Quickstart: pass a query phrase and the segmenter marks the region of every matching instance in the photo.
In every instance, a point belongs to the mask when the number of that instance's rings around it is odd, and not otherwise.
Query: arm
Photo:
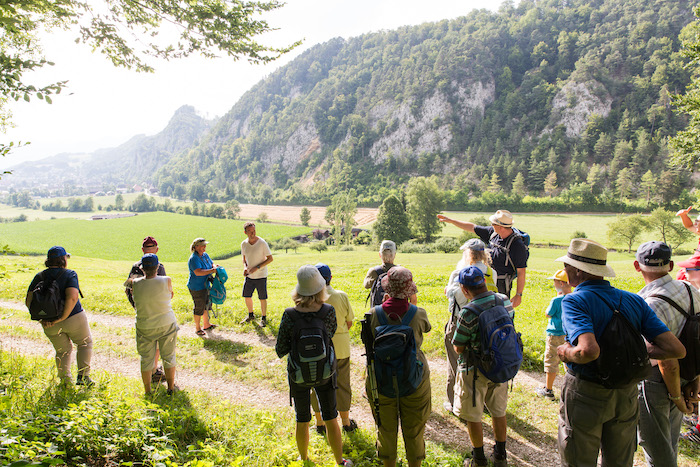
[[[693,225],[693,221],[689,217],[688,213],[692,210],[692,206],[689,206],[688,208],[680,210],[675,215],[680,217],[683,225],[685,228],[694,232],[697,232]]]
[[[173,288],[172,285],[172,281],[170,277],[168,277],[167,280],[167,285],[170,292],[171,298],[173,298],[174,294]]]
[[[685,347],[683,345],[675,336],[671,331],[667,331],[655,337],[652,343],[647,342],[647,346],[649,357],[657,360],[676,359],[681,359],[685,357],[686,353]]]
[[[700,375],[693,380],[687,383],[682,389],[684,396],[687,400],[691,402],[696,403],[700,401]]]
[[[513,308],[519,306],[522,300],[522,296],[524,289],[526,281],[526,268],[517,268],[517,278],[516,293],[512,300]]]
[[[461,346],[453,345],[453,347],[455,351],[457,354],[461,354],[465,349],[465,346]]]
[[[585,364],[597,359],[600,353],[600,349],[593,333],[587,332],[578,336],[576,347],[567,342],[557,348],[557,353],[562,362],[567,363]]]
[[[691,413],[693,410],[693,403],[686,400],[681,390],[680,379],[680,371],[678,361],[677,359],[670,359],[659,362],[659,369],[661,373],[669,395],[669,399],[675,404],[682,413]]]
[[[377,277],[377,276],[374,270],[376,268],[370,268],[367,273],[363,283],[364,288],[367,289],[371,289],[372,286]]]
[[[248,269],[248,273],[253,273],[261,269],[272,262],[274,260],[273,259],[272,255],[268,255],[265,260],[261,263]]]
[[[462,221],[455,220],[441,214],[437,215],[438,220],[442,222],[449,223],[461,229],[469,232],[474,233],[475,224],[470,222]]]
[[[28,291],[26,296],[25,299],[25,303],[28,309],[30,308],[30,305],[32,301],[33,295],[32,290]]]
[[[197,276],[206,276],[211,274],[215,272],[217,267],[216,264],[213,268],[209,269],[203,269],[199,268],[194,270],[193,273]]]
[[[46,321],[42,320],[41,322],[44,327],[50,327],[68,318],[73,309],[78,301],[79,295],[79,290],[73,287],[69,287],[65,289],[65,299],[63,315],[55,321]]]

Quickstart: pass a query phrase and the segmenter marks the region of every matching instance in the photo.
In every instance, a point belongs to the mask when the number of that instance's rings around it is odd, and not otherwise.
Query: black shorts
[[[268,298],[267,289],[267,278],[253,279],[246,277],[243,288],[242,296],[247,298],[248,297],[252,297],[254,290],[257,290],[259,300],[264,300]]]
[[[193,314],[195,315],[202,316],[206,310],[212,310],[212,305],[210,300],[209,291],[206,289],[195,291],[188,289],[193,299],[194,305]]]
[[[336,391],[337,387],[335,374],[330,379],[328,383],[315,388],[315,394],[311,393],[311,388],[305,387],[301,387],[290,381],[290,390],[294,403],[296,415],[296,421],[300,423],[310,422],[312,418],[310,403],[310,397],[317,396],[323,420],[333,420],[337,418],[338,414],[336,407]]]

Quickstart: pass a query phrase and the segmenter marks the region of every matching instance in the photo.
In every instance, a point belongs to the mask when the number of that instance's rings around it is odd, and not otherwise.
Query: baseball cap
[[[477,238],[473,238],[466,241],[460,248],[460,250],[466,250],[468,249],[474,251],[484,251],[486,246],[483,241]]]
[[[323,263],[317,263],[315,266],[318,270],[326,282],[328,285],[331,279],[331,272],[330,267]]]
[[[473,266],[468,266],[460,271],[459,276],[459,282],[466,287],[474,287],[485,283],[484,275],[480,268]]]
[[[143,240],[142,245],[142,247],[151,247],[158,246],[158,244],[154,237],[150,236],[148,236]]]
[[[393,252],[396,252],[396,245],[393,241],[389,240],[385,240],[381,242],[380,249],[379,248],[380,253],[386,250],[389,250]]]
[[[70,257],[70,253],[69,255],[64,248],[60,246],[54,246],[49,249],[47,254],[47,258],[55,258],[65,256]]]
[[[646,266],[663,266],[669,264],[671,260],[672,250],[667,244],[659,241],[650,241],[640,245],[635,255],[635,256],[639,264]]]
[[[158,266],[159,262],[158,256],[152,253],[148,253],[143,256],[141,262],[142,260],[142,265],[145,267],[154,267]]]

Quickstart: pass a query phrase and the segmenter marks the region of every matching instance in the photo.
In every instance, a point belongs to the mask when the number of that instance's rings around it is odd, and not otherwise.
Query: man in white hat
[[[470,222],[456,220],[440,214],[436,217],[442,222],[450,223],[463,230],[476,234],[483,242],[489,246],[492,262],[492,266],[496,273],[496,281],[498,292],[504,294],[510,298],[513,280],[517,278],[515,295],[512,299],[513,306],[517,307],[521,303],[526,281],[526,271],[529,252],[521,236],[513,231],[513,217],[509,210],[499,210],[489,218],[492,226],[479,226]]]
[[[602,451],[602,465],[632,466],[636,443],[636,428],[639,412],[637,400],[637,381],[621,383],[612,389],[604,386],[597,368],[597,359],[603,356],[598,342],[613,315],[614,306],[645,339],[649,357],[655,359],[682,358],[685,354],[685,348],[640,296],[614,288],[603,277],[615,277],[615,272],[607,263],[607,249],[598,243],[587,239],[572,239],[566,255],[555,260],[563,262],[569,284],[577,288],[574,293],[565,295],[562,301],[563,327],[566,333],[566,343],[558,347],[558,356],[568,366],[561,393],[558,440],[562,466],[597,466],[598,451]]]

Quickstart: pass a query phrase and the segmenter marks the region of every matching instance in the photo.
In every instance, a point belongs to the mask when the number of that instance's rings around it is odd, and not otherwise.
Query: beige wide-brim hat
[[[513,223],[513,217],[510,211],[506,210],[497,210],[496,213],[489,217],[489,221],[494,224],[505,227],[512,227]]]
[[[572,239],[567,251],[567,255],[556,259],[555,261],[562,262],[595,276],[610,277],[615,277],[615,273],[613,269],[607,265],[607,249],[597,242],[588,239],[580,238]]]

